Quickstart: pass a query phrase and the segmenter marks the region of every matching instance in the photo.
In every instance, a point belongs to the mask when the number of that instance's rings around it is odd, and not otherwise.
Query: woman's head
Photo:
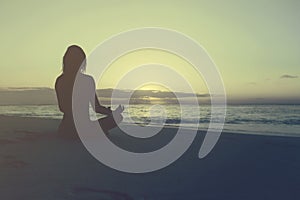
[[[79,71],[85,71],[86,65],[86,56],[82,48],[76,45],[72,45],[68,47],[66,53],[64,54],[63,61],[63,73],[67,75],[77,75],[75,74]]]

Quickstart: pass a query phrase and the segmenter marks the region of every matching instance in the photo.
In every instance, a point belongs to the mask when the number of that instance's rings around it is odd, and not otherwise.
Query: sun
[[[149,90],[164,91],[168,91],[170,90],[162,85],[154,83],[149,83],[144,85],[143,85],[135,89],[136,90]]]

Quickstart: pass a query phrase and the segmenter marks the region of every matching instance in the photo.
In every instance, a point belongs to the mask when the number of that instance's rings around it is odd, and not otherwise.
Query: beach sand
[[[132,174],[120,172],[105,166],[90,155],[80,141],[64,139],[57,137],[55,132],[60,120],[0,116],[0,199],[7,200],[21,199],[25,200],[38,199],[46,200],[117,199],[233,199],[256,199],[300,199],[300,138],[291,137],[253,135],[230,133],[224,133],[211,153],[203,159],[198,159],[198,152],[205,134],[199,131],[193,143],[184,155],[171,165],[158,171],[144,174]],[[151,143],[146,142],[135,145],[117,128],[112,131],[109,137],[117,143],[124,145],[124,148],[133,149],[142,147],[145,151],[162,146],[166,142],[176,133],[176,128],[164,128],[159,137],[155,137]]]

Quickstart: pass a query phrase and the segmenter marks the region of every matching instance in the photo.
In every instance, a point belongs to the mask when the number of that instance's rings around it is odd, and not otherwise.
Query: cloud
[[[258,83],[254,82],[247,82],[248,85],[256,85]]]
[[[279,78],[284,79],[294,79],[299,77],[295,75],[290,75],[286,74],[284,75],[283,75]]]

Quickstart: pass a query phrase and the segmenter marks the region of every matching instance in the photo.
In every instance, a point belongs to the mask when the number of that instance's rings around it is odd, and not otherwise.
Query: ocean
[[[224,125],[224,131],[251,134],[294,136],[300,136],[300,105],[227,105],[226,123]],[[182,126],[188,128],[204,130],[208,127],[210,120],[210,106],[206,105],[200,106],[199,108],[189,105],[183,105],[182,113],[179,106],[175,105],[161,105],[162,107],[155,106],[151,108],[152,105],[146,104],[139,104],[135,105],[125,106],[125,110],[123,114],[124,118],[124,123],[132,123],[132,121],[137,124],[142,125],[153,124],[159,124],[163,118],[163,112],[166,116],[164,124],[168,126]],[[0,115],[13,116],[58,119],[62,119],[62,114],[58,109],[57,105],[6,105],[4,106],[0,106]],[[91,118],[95,119],[102,116],[91,112]],[[200,108],[200,116],[195,111]],[[114,109],[116,106],[112,106]]]

